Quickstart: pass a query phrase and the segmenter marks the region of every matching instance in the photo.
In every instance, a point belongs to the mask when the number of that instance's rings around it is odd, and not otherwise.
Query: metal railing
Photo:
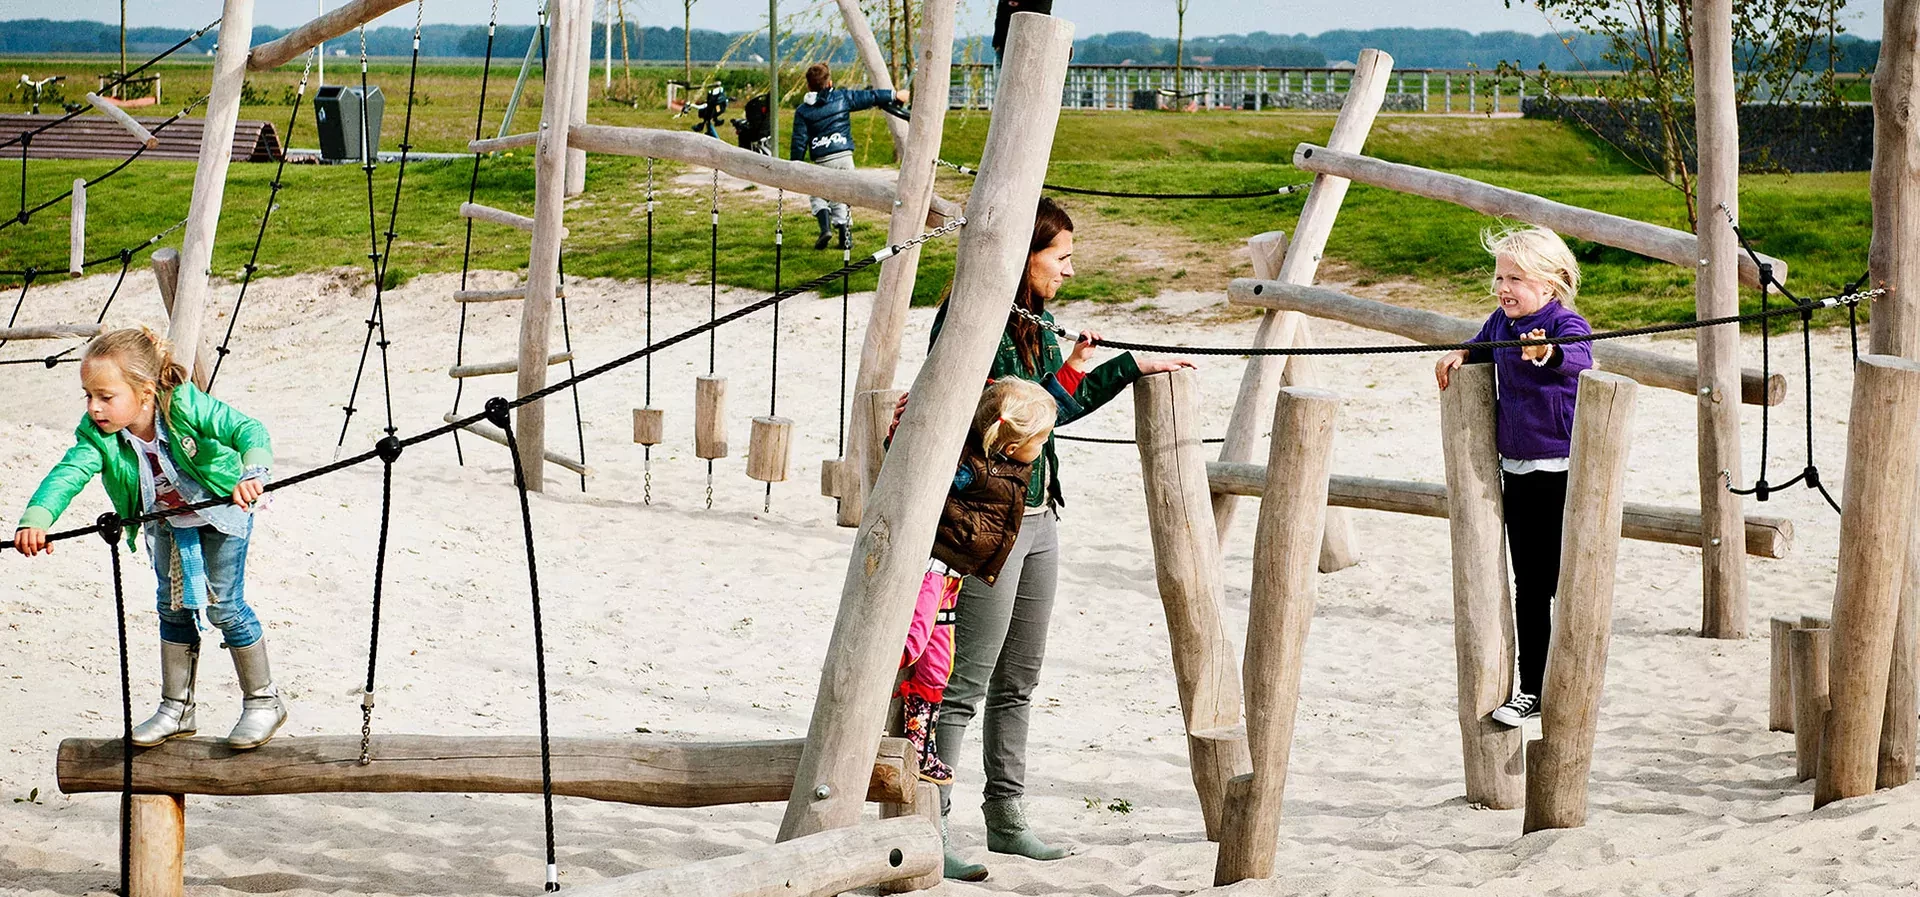
[[[1184,66],[1177,71],[1172,65],[1120,65],[1078,64],[1069,66],[1062,102],[1063,108],[1104,110],[1171,109],[1264,111],[1269,109],[1338,110],[1351,84],[1354,70],[1350,67]],[[1400,69],[1391,74],[1385,111],[1483,114],[1518,111],[1526,95],[1525,81],[1472,69]],[[949,106],[956,109],[992,109],[998,69],[989,63],[966,63],[953,66]]]

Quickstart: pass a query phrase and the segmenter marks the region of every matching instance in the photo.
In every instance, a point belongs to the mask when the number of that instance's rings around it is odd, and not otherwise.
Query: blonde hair
[[[173,360],[171,343],[147,327],[123,328],[101,334],[88,343],[82,361],[106,360],[113,363],[130,386],[155,398],[161,413],[170,417],[170,398],[174,388],[187,381],[190,375],[185,367]]]
[[[1013,448],[1041,433],[1051,430],[1057,415],[1057,407],[1052,395],[1036,383],[1014,377],[1005,377],[991,383],[983,394],[975,414],[973,425],[989,458]]]
[[[1523,274],[1547,284],[1553,296],[1570,310],[1574,308],[1581,277],[1578,263],[1572,252],[1559,235],[1547,228],[1515,226],[1499,230],[1488,229],[1481,233],[1482,246],[1490,255],[1510,257]]]

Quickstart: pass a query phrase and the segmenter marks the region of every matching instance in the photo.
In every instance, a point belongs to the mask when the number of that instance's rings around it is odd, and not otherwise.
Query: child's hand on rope
[[[259,479],[244,479],[237,483],[232,494],[233,503],[244,510],[250,510],[253,503],[257,501],[264,492],[264,487]]]
[[[1448,389],[1451,373],[1465,362],[1468,354],[1460,349],[1443,355],[1435,365],[1435,376],[1438,387],[1442,390]]]
[[[47,531],[43,529],[23,527],[16,530],[13,539],[14,549],[24,556],[32,556],[41,552],[52,553],[54,549],[47,539]]]
[[[1552,345],[1532,345],[1520,347],[1523,359],[1533,362],[1543,361],[1549,357],[1553,349]],[[1534,340],[1539,339],[1546,339],[1548,335],[1544,329],[1537,328],[1522,335],[1522,339]]]

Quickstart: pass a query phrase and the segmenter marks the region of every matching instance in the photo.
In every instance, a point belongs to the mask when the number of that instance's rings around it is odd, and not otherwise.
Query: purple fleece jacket
[[[1520,347],[1469,350],[1467,363],[1494,363],[1496,370],[1497,393],[1496,416],[1496,447],[1501,457],[1514,460],[1536,460],[1568,457],[1579,373],[1593,366],[1589,343],[1577,342],[1554,346],[1544,366],[1522,358]],[[1514,320],[1496,309],[1469,342],[1493,342],[1520,339],[1528,332],[1541,328],[1549,338],[1592,333],[1587,320],[1553,299],[1535,313]]]

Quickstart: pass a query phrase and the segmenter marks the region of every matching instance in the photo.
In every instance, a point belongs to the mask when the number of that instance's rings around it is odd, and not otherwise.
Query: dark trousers
[[[1566,472],[1539,471],[1523,474],[1503,473],[1503,507],[1515,585],[1514,594],[1520,692],[1540,697],[1551,636],[1551,610],[1560,570],[1562,526],[1568,477]]]

